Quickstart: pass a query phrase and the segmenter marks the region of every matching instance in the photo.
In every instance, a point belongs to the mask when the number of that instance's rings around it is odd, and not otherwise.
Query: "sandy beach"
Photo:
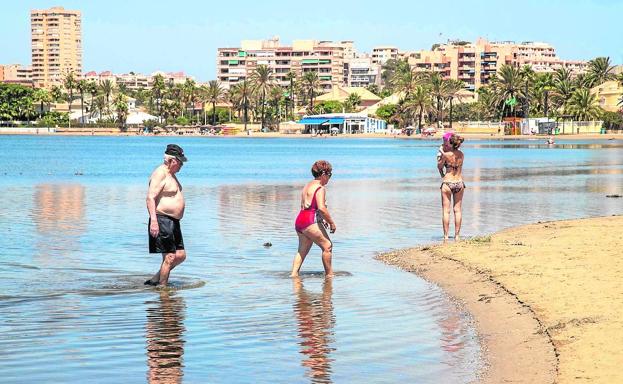
[[[623,371],[620,367],[623,346],[623,299],[623,263],[621,257],[623,246],[623,215],[570,221],[542,222],[510,229],[485,237],[388,253],[378,256],[383,261],[419,275],[435,283],[460,302],[473,315],[481,341],[486,366],[481,375],[482,383],[623,383]]]

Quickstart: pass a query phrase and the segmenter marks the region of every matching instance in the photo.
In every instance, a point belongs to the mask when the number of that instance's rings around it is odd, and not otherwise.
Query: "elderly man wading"
[[[182,187],[177,178],[176,174],[187,160],[181,147],[170,143],[165,150],[164,163],[157,167],[150,176],[149,187],[146,201],[149,214],[148,230],[149,234],[149,253],[162,253],[162,263],[159,271],[150,279],[145,281],[145,285],[166,286],[168,282],[170,271],[184,261],[186,257],[180,223],[184,213],[185,203],[182,191]]]

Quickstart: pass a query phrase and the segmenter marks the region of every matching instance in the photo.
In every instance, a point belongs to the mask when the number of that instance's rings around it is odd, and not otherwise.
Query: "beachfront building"
[[[160,75],[163,77],[165,84],[169,84],[178,85],[183,84],[188,80],[194,80],[193,76],[189,76],[182,72],[168,72],[156,71],[149,75],[140,74],[132,72],[124,74],[115,74],[110,71],[105,71],[98,73],[94,71],[91,71],[84,74],[83,78],[88,81],[93,81],[97,83],[101,83],[106,80],[111,81],[114,85],[123,86],[130,90],[147,89],[151,89],[153,84],[153,80],[156,75]]]
[[[310,40],[294,40],[291,46],[282,46],[278,37],[267,40],[243,40],[240,47],[217,48],[217,78],[226,89],[248,78],[258,65],[267,65],[272,71],[271,77],[275,83],[284,87],[288,87],[290,83],[287,77],[289,72],[294,72],[298,78],[308,71],[316,71],[319,76],[321,90],[326,92],[334,86],[344,84],[344,60],[345,54],[352,55],[354,50],[352,41],[338,42]]]
[[[31,10],[31,49],[32,79],[35,87],[50,88],[54,85],[61,85],[65,76],[69,71],[81,75],[82,71],[81,12],[73,10],[66,10],[62,7],[52,7],[51,9],[41,10]]]
[[[318,104],[327,101],[338,101],[342,103],[346,101],[351,94],[358,95],[361,101],[359,107],[363,108],[371,106],[381,101],[382,99],[365,88],[361,87],[348,87],[336,86],[328,92],[315,98],[313,103]]]
[[[344,83],[351,87],[367,87],[372,84],[381,85],[381,76],[382,68],[381,64],[374,63],[372,58],[367,55],[361,55],[361,56],[349,58],[348,60],[345,60],[345,79]]]
[[[6,83],[17,84],[33,87],[32,76],[32,67],[28,66],[23,66],[19,64],[9,64],[7,65],[0,65],[0,82]]]
[[[591,89],[591,93],[595,95],[600,107],[607,111],[616,112],[623,109],[623,85],[618,81],[613,80],[611,81],[607,81]]]
[[[330,114],[322,114],[305,116],[297,123],[305,126],[303,133],[312,134],[324,133],[327,134],[335,133],[344,134],[367,133],[387,133],[387,125],[384,120],[376,119],[360,113],[332,113]]]
[[[502,65],[508,64],[520,67],[526,65],[531,66],[535,72],[552,72],[559,68],[567,68],[577,75],[585,70],[587,63],[583,61],[568,61],[560,59],[557,55],[553,46],[549,44],[540,42],[528,42],[516,43],[511,41],[493,42],[480,38],[475,43],[465,42],[450,42],[446,44],[435,45],[433,49],[402,53],[401,57],[406,58],[411,67],[426,71],[432,71],[439,72],[445,79],[457,79],[464,82],[466,89],[473,91],[490,82]]]
[[[372,49],[372,54],[371,58],[373,63],[382,65],[386,63],[389,59],[397,59],[399,55],[398,48],[391,46],[377,46]]]

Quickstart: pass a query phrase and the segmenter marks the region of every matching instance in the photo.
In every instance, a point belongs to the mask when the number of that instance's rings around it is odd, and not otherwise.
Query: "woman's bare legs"
[[[310,250],[312,245],[313,245],[313,241],[301,233],[297,232],[298,237],[299,241],[298,251],[294,259],[291,273],[290,277],[298,277],[301,266]]]
[[[322,260],[325,272],[326,277],[333,277],[332,262],[332,243],[325,229],[322,225],[315,223],[303,230],[303,235],[317,245],[322,249]]]
[[[454,203],[453,207],[455,220],[455,241],[460,240],[460,232],[462,221],[462,200],[464,192],[464,188],[458,192],[453,195]]]
[[[451,206],[452,193],[449,187],[444,183],[441,188],[442,210],[442,220],[444,236],[444,240],[448,240],[449,236],[449,225]]]

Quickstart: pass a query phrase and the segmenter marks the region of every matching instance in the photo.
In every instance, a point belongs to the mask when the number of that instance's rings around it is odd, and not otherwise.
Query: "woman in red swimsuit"
[[[332,167],[330,163],[323,160],[319,160],[314,163],[311,170],[314,180],[310,181],[304,188],[301,195],[301,209],[295,221],[295,227],[299,240],[298,251],[294,259],[292,268],[291,277],[298,277],[301,266],[314,243],[322,249],[322,260],[326,277],[333,277],[332,262],[332,243],[326,231],[325,226],[329,226],[331,234],[336,231],[336,226],[330,215],[325,203],[325,186],[330,180],[332,173]]]

